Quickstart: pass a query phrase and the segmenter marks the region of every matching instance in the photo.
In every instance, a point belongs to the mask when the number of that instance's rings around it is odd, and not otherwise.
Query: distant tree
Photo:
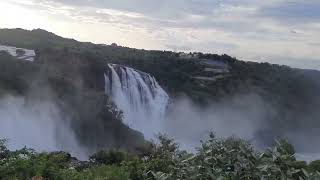
[[[127,159],[127,155],[125,152],[117,150],[103,150],[105,151],[100,151],[96,153],[91,156],[90,155],[90,160],[95,163],[103,164],[108,165],[118,165],[122,162]]]
[[[115,43],[112,43],[111,46],[115,47],[119,46]]]
[[[6,146],[6,144],[7,140],[3,139],[0,139],[0,160],[6,157],[7,157],[9,151]]]

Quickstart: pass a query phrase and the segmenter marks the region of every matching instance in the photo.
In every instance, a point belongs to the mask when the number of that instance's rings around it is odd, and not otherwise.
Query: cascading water
[[[165,91],[161,87],[155,79],[155,78],[148,74],[125,66],[113,64],[109,64],[107,72],[105,75],[105,88],[106,92],[112,99],[119,109],[123,111],[124,115],[124,123],[128,125],[131,128],[142,132],[147,139],[153,138],[156,133],[162,132],[162,122],[164,119],[166,109],[169,99],[169,97]]]

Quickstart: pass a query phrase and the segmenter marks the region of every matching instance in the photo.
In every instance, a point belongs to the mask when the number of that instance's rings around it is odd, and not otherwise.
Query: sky
[[[255,61],[289,65],[293,67],[313,69],[320,69],[320,0],[0,0],[0,28],[17,28],[32,29],[41,28],[65,37],[72,38],[82,41],[88,41],[96,43],[110,44],[114,42],[122,46],[144,49],[169,50],[188,52],[204,52],[230,55],[242,60]]]

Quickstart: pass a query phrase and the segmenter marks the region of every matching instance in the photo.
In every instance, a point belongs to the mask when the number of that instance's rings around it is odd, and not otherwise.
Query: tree
[[[308,167],[309,170],[313,172],[318,172],[316,171],[320,172],[320,160],[316,160],[311,162],[310,163]]]

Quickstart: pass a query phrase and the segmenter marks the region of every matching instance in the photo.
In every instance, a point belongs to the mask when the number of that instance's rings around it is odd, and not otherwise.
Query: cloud
[[[146,49],[201,51],[221,54],[226,53],[249,61],[254,57],[285,57],[285,59],[308,59],[313,60],[320,55],[316,45],[320,40],[319,10],[320,2],[316,0],[305,1],[299,0],[271,0],[267,1],[251,0],[164,0],[160,1],[152,0],[80,0],[76,1],[66,0],[7,0],[12,3],[37,12],[42,12],[58,23],[49,26],[53,30],[59,24],[60,28],[56,30],[58,34],[98,43],[111,42],[116,42],[121,45]]]
[[[276,57],[261,58],[257,58],[256,61],[268,62],[274,64],[284,64],[294,68],[307,69],[315,69],[320,70],[320,59],[316,59],[318,58],[316,57],[313,59],[294,58],[292,58],[284,57],[274,56]]]
[[[316,0],[303,1],[301,0],[298,0],[294,1],[288,1],[284,2],[271,6],[263,8],[261,10],[260,14],[264,16],[266,16],[270,18],[273,18],[282,22],[289,23],[303,23],[317,21],[319,22],[320,16],[320,10],[319,12],[320,5],[320,1]]]
[[[181,45],[181,46],[173,44],[169,44],[165,46],[169,49],[173,49],[175,51],[191,51],[192,49],[192,48],[187,46]]]

